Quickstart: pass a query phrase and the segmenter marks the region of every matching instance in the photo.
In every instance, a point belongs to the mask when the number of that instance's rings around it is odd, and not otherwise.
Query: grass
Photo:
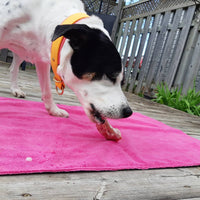
[[[182,88],[180,89],[173,89],[170,91],[167,85],[163,83],[159,85],[158,84],[156,91],[155,97],[156,97],[153,101],[175,108],[194,115],[200,116],[200,91],[198,92],[196,92],[195,87],[195,83],[193,87],[193,88],[188,90],[187,94],[185,95],[182,94]]]

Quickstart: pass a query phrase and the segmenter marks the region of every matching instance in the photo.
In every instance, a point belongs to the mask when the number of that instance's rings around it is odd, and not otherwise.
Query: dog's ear
[[[63,36],[68,39],[69,39],[70,46],[71,46],[73,50],[77,50],[86,42],[88,38],[88,33],[92,30],[87,25],[79,24],[73,24],[71,25],[58,25],[55,30],[52,40],[53,41],[54,41],[58,38],[62,36]]]

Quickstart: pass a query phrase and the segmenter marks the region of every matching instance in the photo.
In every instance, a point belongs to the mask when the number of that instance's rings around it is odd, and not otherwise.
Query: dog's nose
[[[130,107],[126,107],[122,109],[122,117],[125,118],[126,118],[132,115],[133,112],[132,111]]]

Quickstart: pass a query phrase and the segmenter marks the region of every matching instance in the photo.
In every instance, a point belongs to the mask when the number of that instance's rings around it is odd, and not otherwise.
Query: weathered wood
[[[125,25],[125,28],[124,29],[122,41],[120,47],[119,53],[122,57],[124,49],[124,48],[126,44],[128,32],[129,30],[130,21],[127,21]]]
[[[142,87],[143,82],[148,72],[150,63],[150,60],[152,56],[152,54],[154,50],[155,44],[157,37],[157,28],[161,15],[162,14],[157,14],[154,18],[153,26],[151,31],[146,50],[143,61],[141,69],[139,74],[137,87],[136,88],[135,92],[137,95],[140,91]]]
[[[129,200],[141,200],[182,199],[200,199],[200,167],[191,167],[189,168],[159,169],[151,170],[128,170],[112,172],[90,172],[56,173],[44,174],[0,176],[0,199],[5,200],[20,200],[24,199],[33,200],[105,200],[120,200],[124,199]],[[134,95],[135,94],[125,93],[132,109],[143,114],[154,118],[174,127],[182,130],[193,137],[200,138],[200,118],[153,102]],[[19,83],[27,95],[27,100],[41,101],[41,94],[35,70],[31,69],[26,69],[26,71],[20,71],[19,78]],[[0,96],[13,98],[10,93],[9,84],[9,72],[8,65],[0,64]],[[54,100],[58,103],[73,105],[80,105],[75,95],[71,90],[67,88],[63,96],[58,96],[54,88],[54,84],[52,80],[52,89]]]
[[[180,66],[177,72],[177,73],[174,85],[176,87],[181,88],[184,81],[187,70],[188,67],[192,59],[192,58],[194,51],[198,36],[198,33],[199,23],[195,22],[194,25],[191,30],[186,43],[183,53],[182,58],[180,62]],[[200,19],[200,14],[199,12],[196,18],[196,19]]]
[[[198,72],[200,68],[199,58],[200,54],[200,34],[197,41],[197,43],[194,50],[193,59],[192,59],[185,77],[185,80],[183,84],[183,93],[186,94],[188,90],[189,89],[193,88],[195,79],[197,76]]]
[[[142,26],[143,20],[143,18],[140,18],[138,22],[137,27],[135,34],[133,45],[131,53],[131,57],[130,57],[128,65],[126,74],[124,75],[126,76],[125,83],[125,87],[127,87],[129,83],[129,79],[131,72],[133,68],[132,66],[133,66],[134,61],[138,43],[140,36]]]
[[[181,18],[181,16],[183,13],[183,9],[177,9],[174,15],[174,19],[172,25],[171,25],[172,27],[169,33],[167,41],[162,55],[160,64],[159,64],[157,73],[155,77],[155,80],[156,84],[160,83],[164,78],[166,75],[166,71],[167,73],[170,66],[169,66],[171,62],[170,54],[171,56],[174,51],[173,44],[174,43],[176,38],[175,39],[178,30],[178,26],[180,22]]]
[[[130,32],[129,32],[127,44],[124,57],[123,60],[123,65],[125,68],[126,64],[129,54],[131,43],[133,39],[133,34],[136,22],[136,20],[133,20],[131,25]]]
[[[0,188],[1,198],[4,200],[20,200],[24,199],[37,200],[88,200],[123,200],[121,199],[132,200],[146,199],[150,200],[171,199],[179,199],[200,198],[200,187],[199,180],[200,172],[198,168],[176,168],[178,169],[144,170],[139,170],[111,172],[89,172],[51,174],[31,175],[9,176],[0,177]]]
[[[140,69],[139,70],[141,60],[142,58],[142,54],[144,50],[144,46],[147,38],[148,31],[152,17],[150,16],[148,16],[145,22],[145,23],[141,39],[139,48],[138,52],[134,66],[133,71],[131,77],[130,85],[128,89],[129,93],[131,90],[132,92],[135,85],[137,75]]]
[[[119,0],[118,3],[118,5],[115,13],[117,17],[116,18],[115,22],[113,26],[111,37],[113,42],[116,43],[116,37],[119,25],[119,21],[121,17],[122,7],[124,2],[122,1],[124,0]]]
[[[183,91],[187,91],[193,81],[196,77],[195,73],[198,73],[199,68],[197,64],[193,67],[193,72],[188,77],[189,67],[195,62],[194,59],[198,52],[198,44],[197,39],[200,35],[199,28],[199,9],[195,13],[196,6],[193,1],[175,0],[171,0],[167,1],[163,0],[159,1],[150,0],[146,1],[140,1],[132,5],[123,7],[123,10],[121,24],[129,20],[138,21],[144,19],[144,16],[155,17],[159,15],[159,22],[153,24],[154,27],[149,27],[147,32],[148,36],[145,42],[143,49],[141,47],[141,38],[136,38],[138,31],[141,36],[143,35],[145,30],[137,25],[132,32],[133,37],[129,35],[128,41],[124,43],[126,47],[123,46],[123,53],[125,47],[125,55],[123,55],[123,64],[126,64],[129,60],[129,66],[125,68],[125,84],[124,88],[128,89],[129,92],[134,92],[137,94],[141,92],[151,96],[154,95],[154,91],[157,84],[163,81],[167,84],[169,88],[185,86],[184,87]],[[141,51],[146,53],[142,53],[143,59],[142,67],[138,70],[137,66],[141,58]],[[200,83],[200,76],[197,76],[197,83]],[[187,84],[184,80],[187,75],[188,80]],[[133,40],[138,42],[136,44],[132,44]],[[133,61],[136,67],[132,68]],[[132,50],[131,57],[130,56],[130,50]],[[200,87],[196,86],[198,91]],[[122,34],[121,38],[124,42]]]
[[[199,69],[196,79],[196,84],[195,82],[196,86],[196,91],[200,91],[200,69]]]
[[[123,23],[121,23],[120,26],[117,36],[116,46],[119,47],[120,42],[122,38],[122,35],[125,22]]]
[[[158,35],[155,47],[152,58],[149,69],[146,81],[146,89],[148,92],[151,87],[152,81],[153,81],[156,74],[161,57],[164,46],[166,40],[167,34],[167,29],[171,14],[170,12],[166,12],[164,15],[162,24],[161,25],[161,29]]]
[[[171,62],[171,68],[170,66],[169,71],[168,76],[167,76],[165,81],[166,81],[169,88],[171,88],[171,87],[173,83],[174,78],[177,71],[178,65],[180,61],[181,56],[184,49],[185,44],[188,34],[188,33],[190,29],[190,25],[192,21],[195,9],[195,6],[191,6],[193,7],[189,7],[187,11],[186,16],[184,19],[184,23],[185,25],[182,30],[180,36],[174,56]]]
[[[160,13],[169,12],[170,12],[177,9],[182,8],[193,6],[195,5],[195,2],[191,0],[186,0],[188,1],[182,0],[183,1],[177,0],[160,0],[159,3],[156,1],[149,0],[144,2],[142,1],[137,2],[128,6],[125,6],[123,9],[121,22],[140,18],[144,18],[150,15],[156,15]],[[153,6],[148,10],[147,9],[145,13],[145,7],[149,6],[148,5],[148,1],[149,3],[149,5],[153,3],[157,2],[157,4]],[[142,7],[142,5],[139,6],[143,8],[139,12],[137,5],[139,4],[143,4],[144,7]],[[133,13],[136,9],[138,12]],[[145,4],[146,2],[146,6]],[[135,10],[134,8],[135,6]],[[128,11],[129,10],[131,11]]]

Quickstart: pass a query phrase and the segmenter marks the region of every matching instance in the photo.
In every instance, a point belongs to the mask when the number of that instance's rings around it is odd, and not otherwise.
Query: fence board
[[[120,42],[122,38],[121,37],[123,32],[124,24],[127,22],[124,22],[120,24],[119,30],[116,43],[116,46],[119,47]]]
[[[130,49],[131,43],[133,39],[133,37],[134,29],[136,24],[136,20],[135,18],[132,22],[129,35],[128,34],[128,39],[126,48],[123,60],[123,66],[125,67],[128,57],[128,56]]]
[[[119,25],[119,21],[122,15],[120,14],[122,14],[122,10],[123,4],[124,3],[123,0],[119,0],[118,3],[117,9],[115,9],[115,13],[117,17],[116,18],[115,22],[113,26],[111,37],[111,38],[114,43],[116,42],[115,39],[116,41],[116,36]]]
[[[119,52],[121,56],[123,55],[123,51],[127,40],[128,31],[129,29],[130,21],[127,21],[125,25],[124,32],[123,33],[122,42],[121,43]]]
[[[183,93],[187,93],[187,91],[188,89],[193,87],[194,81],[194,80],[196,77],[200,68],[199,55],[200,57],[200,35],[199,35],[196,46],[195,47],[195,48],[193,56],[193,60],[192,58],[191,63],[186,74],[185,79],[183,83]]]
[[[161,56],[163,49],[164,44],[166,39],[166,34],[167,34],[169,19],[170,21],[171,12],[167,12],[164,14],[164,18],[163,21],[161,25],[161,29],[159,34],[157,40],[155,48],[149,70],[147,77],[146,84],[146,89],[148,92],[151,88],[151,85],[153,81],[155,74],[157,70],[158,66]]]
[[[196,80],[196,91],[200,91],[200,67],[199,69]]]
[[[140,18],[138,22],[137,27],[135,34],[135,36],[134,40],[131,54],[131,58],[130,58],[127,71],[125,75],[126,76],[125,85],[125,89],[128,86],[129,82],[130,75],[132,70],[133,63],[134,61],[137,48],[138,43],[140,36],[142,26],[143,20],[143,18]]]
[[[138,94],[141,90],[143,82],[149,69],[150,62],[151,56],[152,58],[152,53],[154,50],[155,44],[157,37],[157,28],[160,20],[161,14],[157,14],[154,19],[153,25],[151,31],[150,30],[150,35],[146,50],[143,60],[141,69],[139,74],[137,87],[136,88],[135,93]]]
[[[133,70],[131,77],[131,80],[130,85],[128,91],[132,91],[135,85],[136,78],[138,73],[139,68],[142,57],[142,52],[143,54],[144,47],[147,37],[148,31],[152,17],[150,16],[148,16],[146,20],[142,36],[139,48],[138,55],[137,55]]]
[[[156,84],[160,83],[163,79],[169,66],[171,58],[170,59],[169,55],[174,52],[172,51],[175,49],[172,49],[173,44],[176,38],[175,39],[177,32],[178,28],[181,18],[182,13],[183,15],[183,9],[177,9],[174,15],[174,19],[171,28],[169,32],[168,39],[167,39],[163,54],[162,55],[161,61],[158,67],[158,70],[155,78],[155,82]]]
[[[188,8],[186,15],[184,19],[184,25],[185,25],[182,30],[180,36],[177,46],[176,51],[172,60],[171,67],[170,66],[168,75],[165,80],[169,88],[171,88],[172,85],[174,80],[175,75],[177,71],[179,62],[180,62],[181,56],[183,52],[186,41],[190,28],[190,27],[193,17],[195,9],[195,6],[192,6]]]
[[[190,64],[194,52],[195,46],[197,42],[198,36],[199,23],[194,21],[199,21],[200,19],[200,13],[197,13],[193,22],[194,26],[191,29],[189,35],[188,33],[188,37],[182,56],[181,61],[178,68],[174,84],[175,87],[181,88],[184,85],[182,84],[185,78],[186,72],[187,74],[187,69]]]

